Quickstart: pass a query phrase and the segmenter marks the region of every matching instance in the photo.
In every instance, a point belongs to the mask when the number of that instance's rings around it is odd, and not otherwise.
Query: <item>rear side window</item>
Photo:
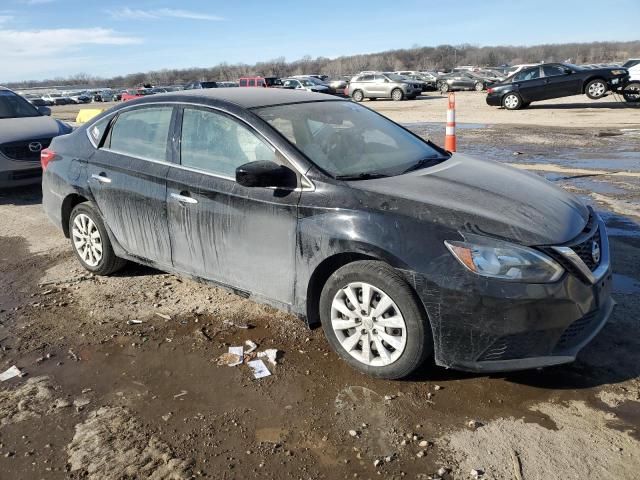
[[[250,79],[249,81],[249,85],[250,87],[255,86],[255,79]]]
[[[167,161],[167,146],[169,129],[173,110],[173,107],[156,107],[152,108],[146,108],[120,113],[110,133],[110,149],[127,155],[161,161]]]
[[[247,79],[240,79],[239,84],[240,87],[246,87],[247,85]]]
[[[514,78],[515,81],[523,81],[537,79],[540,77],[540,68],[538,67],[534,67],[536,68],[528,69],[524,70],[518,73]]]
[[[99,146],[104,133],[108,126],[112,118],[111,116],[100,120],[90,127],[89,131],[89,135],[95,147]]]
[[[194,168],[226,177],[235,178],[236,168],[246,163],[254,161],[277,161],[275,151],[271,147],[245,126],[225,115],[207,110],[186,108],[183,115],[181,147],[181,164],[186,167]]]

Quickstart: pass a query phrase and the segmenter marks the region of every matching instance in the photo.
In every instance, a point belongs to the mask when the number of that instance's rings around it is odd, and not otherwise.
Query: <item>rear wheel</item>
[[[509,93],[504,96],[502,101],[503,107],[509,110],[516,110],[522,107],[522,101],[519,95],[515,93]]]
[[[484,86],[482,82],[476,82],[474,86],[475,91],[476,91],[480,92],[484,90]]]
[[[95,206],[88,201],[77,205],[72,211],[69,220],[69,230],[71,243],[76,256],[84,268],[98,275],[108,275],[120,269],[126,264],[126,260],[117,257],[113,249],[104,224]]]
[[[395,88],[391,93],[391,98],[395,101],[400,101],[404,99],[404,94],[402,90],[398,88]]]
[[[430,326],[416,296],[402,276],[387,264],[377,261],[358,261],[339,268],[327,281],[320,297],[320,316],[325,334],[332,348],[351,366],[372,376],[391,379],[406,377],[422,365],[433,352],[433,343]]]
[[[450,87],[448,83],[446,82],[441,82],[440,87],[440,91],[445,93],[449,91],[450,89]]]
[[[605,81],[601,79],[596,79],[591,81],[586,85],[585,89],[585,93],[589,99],[598,99],[602,98],[607,93],[608,87]]]
[[[362,102],[364,99],[364,95],[362,91],[360,90],[355,90],[352,94],[352,99],[357,102]]]

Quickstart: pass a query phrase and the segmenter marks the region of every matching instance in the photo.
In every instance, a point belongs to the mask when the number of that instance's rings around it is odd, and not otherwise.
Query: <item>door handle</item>
[[[178,201],[179,203],[184,204],[197,204],[198,200],[190,196],[180,194],[176,193],[171,193],[170,196]]]
[[[105,175],[107,174],[101,173],[99,174],[93,174],[92,173],[91,178],[96,180],[101,183],[109,184],[113,181]]]

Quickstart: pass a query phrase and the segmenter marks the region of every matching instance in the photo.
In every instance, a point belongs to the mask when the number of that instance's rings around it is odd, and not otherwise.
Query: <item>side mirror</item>
[[[247,187],[261,187],[265,188],[270,187],[282,189],[295,189],[297,186],[297,176],[294,171],[286,167],[271,161],[253,161],[237,167],[236,172],[236,182],[241,185]]]
[[[45,106],[40,106],[36,108],[38,109],[38,111],[43,115],[47,116],[51,116],[51,110],[49,107]]]

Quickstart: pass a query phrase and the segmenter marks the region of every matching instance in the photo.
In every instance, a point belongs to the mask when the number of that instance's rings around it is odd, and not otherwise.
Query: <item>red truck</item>
[[[256,76],[254,77],[243,77],[239,79],[239,87],[266,87],[264,88],[273,87],[281,87],[282,83],[278,77],[264,77]]]
[[[126,101],[152,94],[151,89],[141,88],[143,89],[130,89],[122,91],[121,100]]]

